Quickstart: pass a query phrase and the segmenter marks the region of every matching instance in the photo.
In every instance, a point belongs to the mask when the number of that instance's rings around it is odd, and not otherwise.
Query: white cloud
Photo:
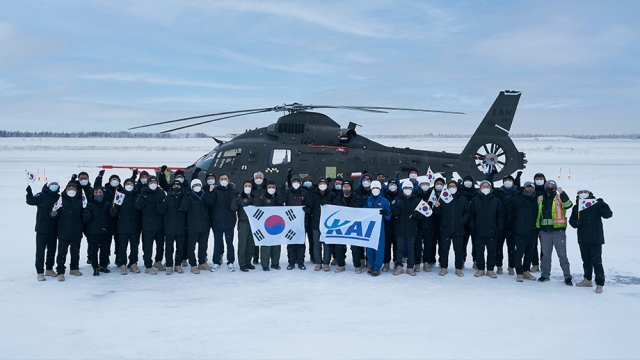
[[[245,86],[229,84],[197,81],[178,80],[159,77],[151,75],[141,74],[111,73],[106,74],[83,74],[79,76],[81,79],[92,80],[121,81],[119,82],[142,82],[152,84],[191,87],[198,87],[218,89],[237,90],[254,90],[259,88],[252,86]]]

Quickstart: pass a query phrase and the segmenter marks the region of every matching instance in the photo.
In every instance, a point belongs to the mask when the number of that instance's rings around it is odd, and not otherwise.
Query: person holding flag
[[[454,180],[450,180],[447,189],[443,188],[439,196],[439,200],[434,204],[435,208],[433,213],[440,214],[440,239],[439,258],[441,270],[438,275],[445,276],[448,272],[448,261],[450,248],[452,243],[454,248],[455,256],[455,263],[456,275],[461,277],[465,275],[462,271],[464,261],[463,246],[464,226],[468,222],[470,215],[470,210],[469,203],[466,198],[458,192],[458,183]]]
[[[58,253],[56,259],[57,265],[58,281],[65,281],[66,259],[68,251],[71,257],[70,268],[70,274],[76,276],[81,276],[82,274],[79,270],[79,266],[80,248],[84,224],[82,216],[83,211],[82,200],[78,193],[75,181],[68,183],[60,199],[61,204],[55,204],[49,216],[57,220]]]
[[[126,275],[128,267],[132,273],[140,273],[138,266],[138,253],[140,238],[141,218],[139,210],[135,208],[138,193],[135,187],[135,181],[130,178],[125,180],[124,185],[124,189],[117,190],[112,182],[111,185],[115,191],[112,206],[110,210],[111,216],[117,219],[118,244],[116,260],[116,264],[119,268],[122,275]],[[127,266],[127,249],[128,245],[130,248],[129,261]]]
[[[583,263],[584,277],[582,281],[575,285],[579,287],[592,287],[592,275],[595,271],[596,293],[602,293],[605,280],[604,269],[602,263],[602,246],[605,242],[602,220],[611,218],[613,214],[608,204],[601,198],[596,199],[587,185],[580,185],[577,190],[576,204],[573,209],[569,222],[572,227],[577,229],[578,242]]]
[[[281,269],[279,263],[281,252],[281,245],[275,245],[273,246],[260,246],[260,260],[263,271],[270,271],[270,269],[279,270]],[[283,205],[278,201],[277,184],[274,180],[269,180],[266,185],[265,193],[255,198],[254,205],[259,207],[264,206],[279,206]]]
[[[37,273],[37,281],[46,281],[45,276],[58,276],[54,270],[57,241],[57,221],[51,218],[50,214],[54,206],[60,198],[59,189],[59,184],[57,178],[50,178],[48,182],[42,187],[41,192],[34,195],[30,184],[26,189],[26,204],[37,207],[35,228],[36,234],[36,256],[35,265]]]
[[[280,193],[278,198],[278,202],[286,206],[304,206],[305,213],[311,213],[313,206],[313,200],[311,194],[305,189],[301,188],[302,180],[299,175],[292,175],[290,183],[291,187]],[[292,270],[297,263],[299,270],[306,270],[306,266],[304,265],[305,251],[305,244],[289,244],[287,247],[288,263],[287,270]]]
[[[110,229],[111,217],[110,215],[111,203],[105,201],[104,191],[100,188],[95,188],[91,199],[84,207],[82,218],[86,225],[86,231],[88,240],[89,248],[88,252],[93,270],[93,276],[99,276],[100,272],[109,273],[108,265],[109,261]],[[101,254],[98,259],[98,252]],[[83,199],[83,202],[87,200]]]
[[[335,198],[332,205],[350,207],[356,207],[358,208],[363,207],[362,200],[352,189],[352,182],[349,180],[344,180],[342,186],[342,191],[341,195]],[[344,272],[346,269],[346,245],[339,244],[335,244],[334,247],[338,266],[335,270],[336,273]],[[356,273],[360,275],[362,265],[361,261],[364,256],[362,247],[351,245],[352,257]]]
[[[433,215],[434,227],[434,240],[431,246],[430,256],[427,260],[431,268],[436,265],[436,255],[438,254],[440,245],[440,238],[441,218],[440,213],[434,211]],[[433,190],[428,201],[432,201],[432,205],[439,201],[440,193],[445,189],[446,181],[441,177],[439,177],[434,180]]]
[[[542,282],[549,281],[550,276],[553,248],[556,250],[564,276],[564,281],[566,285],[573,286],[570,270],[570,265],[567,257],[566,244],[566,231],[567,223],[566,210],[572,207],[573,204],[565,192],[557,184],[554,180],[548,180],[545,184],[545,195],[538,197],[538,212],[536,225],[539,230],[542,257],[540,262],[542,275],[537,281]]]
[[[392,203],[392,210],[393,216],[396,220],[395,224],[396,244],[396,253],[400,255],[406,244],[407,254],[407,274],[415,277],[416,273],[414,268],[415,264],[415,239],[417,234],[418,224],[418,216],[423,216],[416,212],[416,208],[421,201],[413,192],[414,185],[411,181],[405,180],[402,184],[402,194],[395,199]],[[395,269],[393,275],[399,275],[403,273],[403,261],[402,256],[398,256],[395,265]]]
[[[429,259],[434,256],[433,252],[435,227],[435,217],[433,214],[433,208],[434,204],[437,200],[434,189],[429,187],[426,182],[420,183],[420,189],[416,195],[421,199],[422,209],[421,214],[418,218],[418,230],[416,240],[415,252],[416,266],[416,272],[422,260],[423,264],[423,269],[426,273],[431,271],[431,267],[429,263]]]

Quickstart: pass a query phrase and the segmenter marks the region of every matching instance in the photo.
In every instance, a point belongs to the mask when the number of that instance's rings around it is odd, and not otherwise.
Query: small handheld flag
[[[83,208],[87,208],[86,207],[88,203],[84,190],[83,188],[82,190],[82,204]]]
[[[438,199],[436,195],[436,193],[435,191],[431,191],[431,194],[428,200],[428,202],[431,202],[433,204],[438,201]]]
[[[25,170],[27,181],[31,183],[31,184],[35,183],[36,179],[37,179],[37,175],[34,173],[27,170]]]
[[[431,169],[429,165],[429,167],[426,175],[428,180],[430,184],[430,186],[433,186],[435,179],[436,179],[435,174]]]
[[[62,208],[62,197],[60,197],[56,203],[54,205],[52,211],[54,212]]]
[[[421,200],[421,201],[415,209],[415,211],[416,211],[427,217],[431,216],[433,212],[431,208],[428,204],[428,203],[423,200]]]
[[[123,202],[125,197],[125,194],[118,191],[117,190],[114,198],[113,203],[117,205],[122,205]]]
[[[442,200],[446,203],[450,203],[453,199],[453,194],[450,193],[448,189],[447,190],[446,188],[441,191],[440,198]]]
[[[581,199],[579,203],[579,211],[582,211],[596,204],[598,200],[594,199]]]

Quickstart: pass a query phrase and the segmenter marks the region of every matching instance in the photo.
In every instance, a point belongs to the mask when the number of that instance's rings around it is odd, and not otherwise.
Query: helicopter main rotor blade
[[[384,107],[361,106],[344,106],[340,108],[351,108],[381,110],[390,110],[407,111],[424,112],[441,113],[458,114],[462,114],[464,115],[466,113],[460,112],[447,111],[439,110],[419,109],[411,108],[406,108]]]
[[[266,112],[270,112],[273,110],[271,109],[256,109],[258,110],[254,111],[248,113],[232,115],[214,119],[204,121],[172,129],[159,132],[162,134],[171,132],[204,124],[221,120],[237,117],[254,114],[262,113]]]
[[[356,110],[375,113],[389,113],[386,111],[378,110],[363,108],[348,106],[336,106],[322,105],[316,106],[310,105],[309,108],[311,109],[322,108],[337,109]]]
[[[203,115],[195,116],[166,121],[149,124],[133,127],[127,130],[132,130],[142,128],[153,126],[161,125],[171,123],[184,121],[202,118],[214,116],[233,114],[242,113],[256,113],[256,111],[260,112],[265,111],[272,111],[272,108],[265,108],[261,109],[254,109],[231,111],[223,112]]]

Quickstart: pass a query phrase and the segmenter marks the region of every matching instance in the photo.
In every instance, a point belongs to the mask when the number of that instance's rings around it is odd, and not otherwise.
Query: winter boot
[[[173,271],[173,267],[167,267],[166,270],[166,275],[172,275]]]
[[[565,284],[565,285],[569,286],[573,286],[573,283],[571,278],[565,278],[564,282]]]
[[[316,264],[314,268],[314,271],[318,271],[322,270],[322,264]]]
[[[596,288],[595,292],[599,294],[601,294],[603,291],[603,286],[601,285],[597,285]]]
[[[431,265],[430,267],[429,263],[425,262],[423,265],[423,268],[425,272],[431,272]]]
[[[248,264],[246,265],[247,269],[251,270],[255,270],[257,268],[252,264]]]
[[[191,266],[191,273],[196,274],[200,274],[200,271],[197,266]]]
[[[56,277],[57,275],[57,274],[54,270],[48,269],[50,270],[46,270],[44,274],[45,276]]]
[[[181,267],[186,267],[188,266],[188,262],[187,260],[183,260],[181,264]]]
[[[71,270],[69,274],[75,276],[82,276],[82,273],[78,270]]]
[[[511,275],[515,275],[515,269],[511,267],[509,267],[508,270],[508,274]]]
[[[298,265],[298,268],[301,270],[306,270],[306,267],[304,263],[302,262],[301,261]]]
[[[440,273],[439,271],[439,276],[444,276],[448,273],[447,268],[441,268]]]
[[[180,274],[184,273],[184,271],[181,266],[177,265],[177,267],[176,265],[174,269],[175,271],[175,272]]]
[[[335,266],[336,264],[337,266],[337,259],[334,257],[331,262],[330,264]]]
[[[522,276],[523,278],[528,280],[535,281],[536,279],[529,271],[525,271],[527,272],[524,272]]]
[[[289,263],[286,269],[289,270],[293,270],[295,266],[295,265],[290,263],[290,265]]]
[[[477,272],[473,275],[476,277],[480,277],[485,276],[485,271],[483,270],[477,270]]]
[[[550,279],[544,276],[540,276],[537,281],[540,282],[545,282],[550,281]]]
[[[416,272],[413,268],[409,268],[408,270],[407,268],[407,274],[411,276],[416,276]]]
[[[109,273],[111,272],[108,268],[107,266],[100,266],[99,269],[99,271],[105,273]]]
[[[497,274],[503,274],[503,267],[497,267]]]
[[[390,269],[390,263],[384,263],[382,269],[380,269],[384,272],[388,272]]]
[[[127,271],[126,265],[122,265],[119,267],[121,275],[127,275],[128,272]]]
[[[337,267],[334,271],[336,273],[344,272],[346,270],[345,266],[341,266]]]
[[[325,272],[329,272],[330,270],[330,266],[328,265],[324,265],[323,268]]]
[[[476,261],[473,261],[473,267],[472,265],[473,269],[478,269],[477,266]]]
[[[361,274],[362,272],[362,271],[361,267],[357,267],[359,268],[355,268],[356,275],[357,274]]]
[[[100,270],[98,268],[94,268],[96,269],[93,269],[93,276],[99,276],[100,274]]]
[[[233,272],[235,272],[235,268],[233,263],[229,263],[228,265],[227,263],[228,271]]]
[[[207,264],[209,263],[205,262],[199,264],[198,269],[201,270],[207,271],[212,270],[212,267]]]
[[[213,264],[212,268],[209,270],[212,272],[214,272],[219,269],[220,265],[218,264]]]
[[[497,276],[495,272],[493,271],[487,271],[487,274],[485,274],[491,278],[497,278]]]
[[[371,272],[371,276],[376,277],[380,275],[380,271],[376,270],[375,270]]]
[[[65,278],[64,274],[58,274],[57,278],[59,282],[60,281],[65,281]]]
[[[270,271],[270,268],[268,267],[263,267],[263,271]]]
[[[159,271],[166,271],[166,269],[163,265],[161,261],[156,261],[155,263],[154,261],[153,267],[157,269]]]
[[[583,280],[577,283],[576,284],[577,287],[592,287],[593,285],[592,281],[585,278]]]
[[[403,272],[403,267],[401,266],[396,266],[396,267],[393,274],[394,275],[396,276],[402,274]]]
[[[241,265],[240,268],[241,272],[249,272],[249,270],[246,265]]]
[[[155,269],[151,268],[146,268],[145,271],[146,274],[152,275],[156,275],[157,273],[157,271]]]
[[[37,276],[37,280],[40,281],[46,281],[46,279],[44,273],[38,273]]]
[[[517,282],[523,282],[523,275],[517,275],[517,279],[516,277]]]
[[[140,273],[140,271],[137,265],[138,264],[132,264],[129,268],[132,273]]]
[[[420,272],[420,265],[416,264],[414,267],[414,271],[417,273],[418,272]]]
[[[455,272],[455,274],[459,277],[464,277],[464,272],[460,269],[456,269]]]
[[[540,269],[539,265],[534,265],[533,267],[532,265],[530,272],[535,273],[535,272],[539,272],[540,270]]]

